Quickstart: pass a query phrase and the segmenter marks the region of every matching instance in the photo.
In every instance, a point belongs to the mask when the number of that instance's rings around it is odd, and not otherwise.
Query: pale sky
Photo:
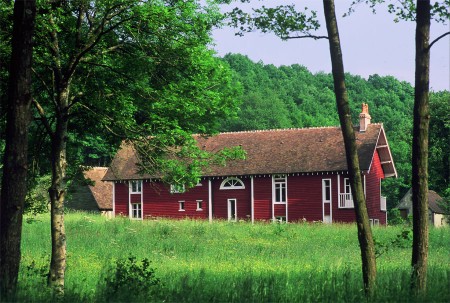
[[[354,13],[348,17],[342,18],[343,14],[348,11],[351,0],[336,0],[335,4],[344,62],[345,71],[361,76],[367,79],[369,75],[376,74],[382,76],[391,75],[402,81],[407,81],[414,85],[415,35],[415,22],[407,21],[393,22],[394,16],[389,14],[380,7],[374,16],[367,5],[361,4],[356,7]],[[234,29],[226,28],[214,31],[215,49],[220,56],[230,53],[238,53],[246,55],[255,62],[261,61],[265,64],[284,65],[299,64],[305,66],[313,73],[321,71],[331,73],[331,65],[327,40],[297,39],[284,41],[271,34],[263,34],[259,32],[249,33],[242,37],[234,36]],[[435,91],[450,90],[450,34],[432,46],[431,52],[430,81],[430,88]],[[317,34],[326,35],[326,29],[323,15],[322,0],[280,0],[278,1],[261,1],[264,5],[279,4],[294,4],[300,8],[306,7],[316,11],[322,26]],[[442,34],[450,30],[449,24],[444,24],[431,23],[431,41]],[[257,1],[246,7],[252,7]]]

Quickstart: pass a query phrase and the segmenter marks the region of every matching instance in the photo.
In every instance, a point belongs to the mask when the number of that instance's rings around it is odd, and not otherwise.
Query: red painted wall
[[[265,177],[254,177],[254,216],[255,220],[272,220],[272,179],[270,175]]]
[[[197,218],[208,218],[208,181],[202,181],[200,186],[196,186],[188,190],[184,193],[170,193],[170,186],[159,182],[149,182],[147,181],[143,183],[143,214],[144,218],[155,217],[186,218],[184,217]],[[202,210],[197,210],[197,200],[202,200]],[[185,210],[180,212],[180,201],[184,201]]]
[[[348,208],[339,208],[339,197],[337,189],[338,187],[338,177],[339,179],[339,186],[340,188],[339,193],[344,193],[344,179],[350,177],[345,173],[338,176],[334,175],[332,179],[333,195],[333,201],[332,199],[333,207],[333,213],[332,218],[333,222],[339,222],[346,223],[355,222],[356,218],[355,217],[355,213],[354,208],[346,209]]]
[[[327,177],[327,175],[305,175],[301,176],[289,176],[287,185],[288,191],[288,210],[289,214],[288,219],[290,221],[299,221],[305,219],[308,221],[315,221],[322,220],[322,179]]]
[[[128,204],[129,195],[128,194],[128,182],[124,183],[115,183],[114,187],[115,193],[114,192],[115,204],[115,215],[120,216],[120,215],[127,216],[129,215]]]
[[[384,174],[382,168],[380,159],[377,151],[376,151],[373,159],[370,171],[368,175],[366,175],[366,197],[368,210],[369,214],[369,218],[374,219],[380,219],[380,224],[385,225],[386,223],[386,212],[381,210],[380,200],[381,192],[380,187],[381,179],[384,179]]]
[[[213,210],[213,217],[219,219],[228,219],[228,199],[236,199],[237,215],[238,220],[245,220],[250,219],[251,213],[251,182],[250,178],[239,178],[244,183],[245,189],[220,189],[220,185],[226,179],[216,179],[212,180],[212,188]]]
[[[291,176],[287,177],[288,218],[290,222],[300,221],[304,219],[308,221],[319,221],[323,219],[322,206],[322,179],[331,179],[332,195],[332,222],[355,222],[354,209],[338,209],[338,174],[318,174],[314,175]],[[153,217],[188,218],[208,219],[208,180],[201,180],[201,186],[197,186],[181,194],[170,194],[169,186],[158,182],[143,182],[143,218]],[[224,179],[220,178],[211,180],[213,205],[212,214],[215,219],[228,219],[228,199],[237,199],[237,215],[239,220],[249,220],[251,215],[251,177],[241,178],[245,186],[245,189],[222,190],[220,186]],[[380,210],[380,179],[384,178],[379,157],[376,152],[370,173],[366,175],[366,188],[367,202],[370,218],[380,220],[380,224],[386,224],[386,213]],[[259,176],[254,178],[254,220],[272,220],[272,176]],[[116,215],[122,214],[128,217],[128,183],[115,183],[115,211]],[[275,216],[286,216],[286,204],[274,204]],[[340,192],[344,192],[344,179],[347,175],[339,175]],[[141,194],[131,194],[131,202],[140,202]],[[179,201],[184,201],[185,210],[180,212]],[[197,211],[197,200],[202,200],[202,209]],[[328,206],[325,211],[327,215],[331,212]]]

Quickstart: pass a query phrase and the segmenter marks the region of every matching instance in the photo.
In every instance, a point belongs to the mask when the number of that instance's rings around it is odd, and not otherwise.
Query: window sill
[[[179,209],[180,212],[184,212],[186,210],[182,209]]]
[[[275,204],[286,204],[286,202],[272,202]]]
[[[196,211],[203,211],[203,209],[199,208],[201,209],[196,209]]]

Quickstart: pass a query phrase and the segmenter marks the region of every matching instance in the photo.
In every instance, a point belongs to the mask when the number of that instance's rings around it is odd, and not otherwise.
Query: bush
[[[400,211],[398,208],[394,208],[388,211],[388,224],[391,225],[401,225],[407,223],[407,222],[408,221],[401,217]]]
[[[108,269],[106,276],[104,279],[104,285],[100,287],[102,298],[98,298],[99,300],[110,301],[123,301],[127,302],[132,301],[148,301],[151,294],[151,287],[160,284],[159,278],[156,278],[154,269],[150,267],[150,262],[146,257],[139,262],[137,260],[135,256],[129,256],[128,258],[122,259],[118,259],[113,267]]]

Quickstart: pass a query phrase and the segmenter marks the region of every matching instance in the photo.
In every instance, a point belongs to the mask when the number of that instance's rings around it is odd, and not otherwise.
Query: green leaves
[[[237,29],[238,30],[236,34],[242,36],[246,33],[258,30],[264,33],[272,32],[283,40],[295,38],[300,38],[304,36],[312,37],[311,32],[319,29],[320,25],[317,19],[317,13],[313,11],[308,12],[308,8],[305,7],[304,11],[298,11],[294,5],[281,5],[274,7],[269,7],[263,6],[260,8],[253,8],[252,13],[248,13],[241,9],[236,7],[230,12],[226,13],[228,24]]]

